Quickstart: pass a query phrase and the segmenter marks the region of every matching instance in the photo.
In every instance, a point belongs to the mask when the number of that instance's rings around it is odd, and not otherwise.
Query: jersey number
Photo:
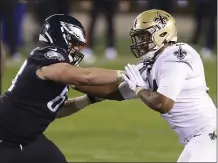
[[[56,97],[47,103],[47,106],[50,111],[54,112],[58,111],[57,110],[60,106],[61,105],[62,105],[65,100],[66,100],[68,91],[68,87],[66,86],[64,90],[62,91],[60,95]]]
[[[67,97],[68,89],[66,86],[65,88],[60,95],[56,97],[52,100],[47,103],[47,105],[48,109],[52,111],[53,112],[54,112],[59,108],[62,103],[63,105],[63,103]],[[23,64],[19,70],[15,77],[12,81],[12,83],[8,90],[8,91],[12,91],[15,86],[17,80],[22,73],[27,64],[27,60],[25,60]]]

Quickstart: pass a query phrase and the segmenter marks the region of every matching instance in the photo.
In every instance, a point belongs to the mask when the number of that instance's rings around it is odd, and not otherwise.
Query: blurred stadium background
[[[116,162],[120,161],[125,162],[173,162],[177,160],[183,148],[178,142],[178,138],[159,114],[149,109],[140,100],[133,100],[124,102],[106,101],[88,107],[76,114],[69,117],[57,120],[52,124],[46,132],[46,134],[64,153],[69,162],[76,162],[80,161],[87,162]],[[145,0],[123,1],[117,1],[118,5],[114,18],[115,46],[118,56],[110,60],[105,57],[106,43],[106,37],[105,32],[107,28],[107,24],[102,14],[100,16],[94,29],[94,40],[95,45],[93,49],[97,61],[91,64],[83,63],[80,65],[86,67],[92,66],[116,69],[122,69],[128,63],[137,63],[138,61],[130,52],[129,47],[131,40],[128,34],[134,20],[139,13],[150,8],[162,8],[167,10],[177,18],[177,24],[180,42],[187,42],[196,48],[202,56],[204,63],[207,83],[210,88],[210,94],[216,104],[217,91],[216,86],[217,80],[216,53],[217,49],[216,42],[216,33],[211,33],[215,38],[215,42],[212,48],[208,48],[206,36],[210,34],[208,31],[209,17],[203,13],[202,34],[199,33],[198,44],[192,40],[194,34],[196,30],[196,11],[198,7],[195,0],[159,0],[151,6],[150,2]],[[6,60],[2,60],[5,65],[2,78],[2,91],[6,91],[19,68],[25,58],[36,45],[37,34],[41,28],[34,15],[40,14],[39,11],[51,10],[42,4],[40,10],[36,13],[35,8],[44,1],[30,1],[19,1],[14,5],[19,5],[22,9],[20,24],[20,31],[18,31],[18,43],[15,51],[15,55],[10,54],[10,48],[2,38],[1,54],[7,56]],[[88,31],[90,20],[90,10],[92,1],[81,1],[71,0],[69,14],[79,19]],[[70,97],[74,97],[82,94],[71,90]],[[203,53],[210,53],[209,57],[205,57]],[[11,30],[17,30],[18,26],[14,26]],[[196,0],[205,4],[205,0]],[[50,7],[55,4],[49,3]],[[205,9],[208,6],[203,5]],[[210,1],[217,1],[215,0],[207,0]],[[4,29],[2,33],[4,36]]]

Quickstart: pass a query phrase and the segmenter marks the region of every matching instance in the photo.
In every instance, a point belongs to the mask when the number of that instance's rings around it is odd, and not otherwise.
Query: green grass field
[[[123,102],[105,101],[88,107],[78,113],[66,118],[57,120],[50,126],[46,132],[46,134],[63,152],[69,162],[76,162],[80,161],[87,162],[116,162],[120,161],[125,162],[148,162],[152,161],[157,162],[175,162],[179,156],[183,148],[183,146],[179,144],[177,136],[175,134],[157,112],[155,112],[146,107],[140,100],[132,100]],[[99,62],[94,66],[105,67],[115,69],[122,68],[128,62],[133,63],[137,62],[128,50],[128,41],[118,41],[118,50],[120,57],[115,61],[106,61],[103,57],[99,57]],[[210,63],[205,63],[205,70],[207,82],[210,89],[211,97],[216,98],[216,62]],[[14,77],[17,71],[17,67],[6,69],[3,80],[3,89],[5,90],[10,86],[12,78]],[[100,43],[96,48],[96,53],[99,54],[104,53],[104,46]],[[72,98],[81,94],[71,90],[70,95]]]

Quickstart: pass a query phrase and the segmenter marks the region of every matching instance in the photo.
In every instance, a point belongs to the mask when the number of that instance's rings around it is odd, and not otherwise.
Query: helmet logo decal
[[[154,17],[153,21],[159,24],[163,27],[165,27],[167,23],[168,19],[167,17],[163,16],[157,12],[157,17]]]
[[[181,47],[180,45],[178,51],[176,51],[173,53],[176,57],[177,55],[177,57],[179,60],[183,60],[187,54],[187,52],[181,48]]]
[[[86,42],[85,37],[83,33],[81,28],[77,26],[64,22],[61,21],[60,23],[63,28],[69,33],[77,38],[79,41]]]

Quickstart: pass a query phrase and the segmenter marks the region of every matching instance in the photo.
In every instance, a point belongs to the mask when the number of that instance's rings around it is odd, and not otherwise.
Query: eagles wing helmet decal
[[[71,34],[77,38],[79,40],[83,42],[86,42],[85,37],[83,33],[81,28],[75,25],[74,25],[67,23],[61,21],[60,23],[62,27],[66,30]]]

